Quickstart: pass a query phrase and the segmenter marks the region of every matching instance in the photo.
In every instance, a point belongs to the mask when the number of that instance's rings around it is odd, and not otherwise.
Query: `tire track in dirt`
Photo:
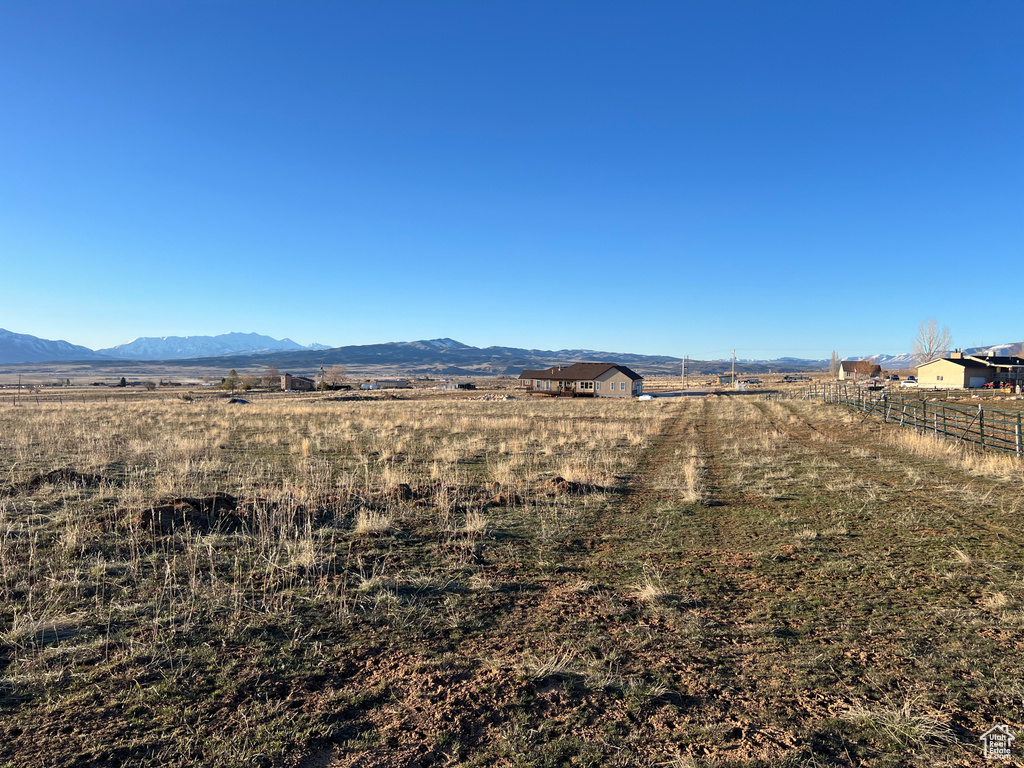
[[[623,493],[623,502],[616,513],[605,516],[606,526],[619,534],[594,557],[630,552],[629,520],[654,521],[683,509],[690,509],[685,528],[669,548],[663,566],[677,580],[665,582],[665,587],[681,587],[665,604],[638,605],[638,624],[649,627],[650,647],[631,650],[635,663],[644,669],[670,675],[673,685],[688,703],[671,715],[675,721],[697,728],[710,720],[721,723],[724,734],[719,745],[698,744],[685,759],[763,760],[773,764],[799,749],[798,741],[790,730],[763,718],[766,710],[758,698],[760,649],[741,640],[736,618],[744,613],[743,580],[754,559],[744,545],[750,540],[734,513],[745,501],[744,493],[728,484],[719,441],[722,398],[705,398],[689,402],[676,414],[639,462]],[[698,501],[683,500],[680,489],[662,481],[671,464],[686,457],[676,455],[680,447],[686,452],[695,448],[701,467],[702,492]],[[683,594],[688,577],[699,572],[702,590],[708,598],[694,598]]]
[[[600,550],[594,552],[592,559],[606,559],[620,548],[637,522],[649,522],[657,518],[656,508],[662,505],[697,507],[701,531],[695,531],[694,550],[702,552],[717,551],[711,544],[729,540],[723,537],[723,526],[727,526],[728,515],[721,510],[741,502],[741,496],[726,486],[723,477],[724,473],[718,458],[720,451],[715,435],[714,417],[710,410],[710,400],[704,399],[680,402],[679,409],[641,457],[621,493],[621,502],[615,510],[606,510],[595,522],[595,531],[608,537]],[[700,493],[697,501],[686,501],[680,488],[672,486],[672,464],[682,461],[676,451],[694,446],[699,464]]]
[[[778,404],[804,428],[801,432],[777,418],[763,401],[756,403],[756,407],[775,429],[812,451],[821,453],[861,476],[890,488],[898,487],[905,483],[905,475],[892,471],[888,474],[878,468],[877,463],[867,458],[859,459],[851,454],[854,449],[865,450],[864,444],[825,433],[794,408],[792,403],[782,401]],[[954,503],[940,497],[934,488],[911,488],[901,491],[908,500],[948,514],[965,528],[975,526],[980,527],[993,534],[1009,538],[1018,543],[1024,543],[1024,536],[1006,527],[964,512],[962,503]],[[944,472],[957,471],[964,486],[971,487],[974,494],[983,495],[987,492],[976,488],[984,482],[968,473],[956,469],[947,464],[936,464],[925,457],[916,457],[919,464],[930,464]],[[871,449],[888,460],[897,462],[902,466],[914,466],[908,459],[908,454],[889,447],[877,440],[869,444]],[[882,425],[876,424],[865,430],[868,434],[881,435]],[[810,437],[807,433],[817,434],[818,438]],[[1005,491],[999,495],[1006,501]]]
[[[734,540],[747,541],[734,516],[744,497],[727,483],[721,455],[719,399],[665,403],[672,410],[636,461],[625,482],[602,501],[566,497],[574,515],[564,539],[536,548],[530,543],[518,553],[524,560],[537,556],[550,561],[545,569],[519,571],[510,561],[502,566],[499,579],[505,587],[487,597],[491,626],[451,649],[460,659],[445,662],[450,668],[424,674],[427,662],[416,657],[373,657],[359,663],[363,689],[378,681],[389,681],[387,709],[378,705],[359,712],[354,721],[380,735],[379,745],[367,748],[339,747],[314,756],[304,768],[409,765],[428,756],[443,762],[444,755],[429,744],[429,734],[447,729],[475,750],[521,721],[540,730],[540,722],[574,721],[573,737],[594,744],[606,743],[608,729],[625,725],[648,734],[638,750],[637,764],[668,764],[675,760],[731,758],[774,762],[799,748],[791,729],[770,718],[758,692],[761,682],[760,647],[742,638],[736,624],[745,613],[741,584],[752,556]],[[585,682],[577,670],[601,664],[625,682],[615,685],[665,686],[667,691],[638,704],[622,692]],[[703,498],[684,502],[674,465],[696,451],[702,465]],[[636,593],[639,571],[652,565],[667,577],[663,586],[679,593],[648,600]],[[708,739],[680,739],[679,731],[698,732],[710,721],[720,723],[721,734]],[[562,662],[569,671],[534,679],[531,663]],[[686,581],[696,572],[706,601],[690,602]],[[678,521],[667,544],[657,539],[667,519]]]

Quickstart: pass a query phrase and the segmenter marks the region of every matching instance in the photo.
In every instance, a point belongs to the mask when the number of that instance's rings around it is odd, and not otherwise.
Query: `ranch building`
[[[839,368],[838,377],[840,381],[853,381],[875,377],[881,375],[881,366],[864,360],[855,360],[853,361],[842,361]]]
[[[281,388],[285,391],[315,391],[316,385],[313,379],[297,376],[286,373],[281,376]]]
[[[1013,356],[994,356],[970,355],[958,350],[951,353],[949,357],[932,361],[918,367],[918,388],[931,389],[958,389],[979,388],[995,384],[1007,384],[1013,387],[1024,384],[1024,359]]]
[[[639,396],[642,392],[642,377],[627,367],[608,363],[591,363],[583,362],[565,366],[556,366],[543,370],[524,370],[519,378],[527,391],[559,396],[578,397],[605,397],[626,398]]]

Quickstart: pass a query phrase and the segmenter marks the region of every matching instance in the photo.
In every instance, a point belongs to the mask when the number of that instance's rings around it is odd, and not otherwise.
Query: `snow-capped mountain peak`
[[[90,349],[61,340],[48,340],[25,334],[19,334],[0,328],[0,363],[18,363],[39,362],[57,359],[72,360],[94,359],[102,356]]]
[[[140,337],[126,343],[97,351],[101,354],[116,358],[144,360],[149,359],[182,359],[254,354],[270,352],[329,348],[318,344],[303,346],[287,338],[279,340],[261,334],[232,332],[215,336],[192,336]]]

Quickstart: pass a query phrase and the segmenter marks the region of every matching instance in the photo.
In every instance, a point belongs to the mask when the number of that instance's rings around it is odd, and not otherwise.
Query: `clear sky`
[[[484,2],[270,2],[157,0],[0,2],[0,328],[100,348],[139,337],[251,331],[333,346],[449,336],[473,345],[596,349],[698,357],[821,357],[909,351],[919,322],[929,316],[950,327],[956,346],[1004,343],[1024,337],[1020,311],[1024,264],[1024,1],[858,1]]]

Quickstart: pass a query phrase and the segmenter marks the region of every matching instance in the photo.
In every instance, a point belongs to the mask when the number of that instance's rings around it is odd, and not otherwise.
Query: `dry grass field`
[[[1024,705],[1024,565],[1022,465],[1015,457],[978,456],[836,407],[801,401],[762,402],[755,394],[650,401],[270,398],[245,405],[160,394],[149,399],[0,405],[0,766],[430,766],[930,766],[983,764],[978,736],[999,722],[1019,733]]]

